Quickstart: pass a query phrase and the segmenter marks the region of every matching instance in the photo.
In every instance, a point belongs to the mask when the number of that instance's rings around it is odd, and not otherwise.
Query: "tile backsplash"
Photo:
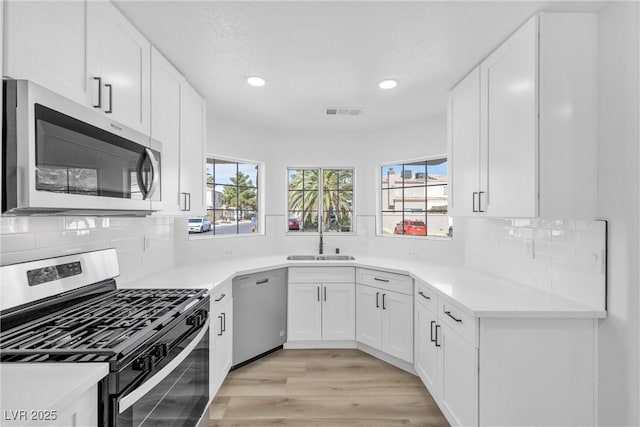
[[[147,217],[143,218],[123,217],[86,217],[82,216],[64,217],[49,216],[45,217],[0,217],[0,265],[4,265],[38,259],[113,247],[117,251],[120,268],[119,284],[174,265],[174,217]]]
[[[531,219],[473,219],[466,220],[465,261],[467,266],[506,278],[518,283],[539,288],[576,301],[604,309],[606,288],[606,223],[602,221],[586,221]]]

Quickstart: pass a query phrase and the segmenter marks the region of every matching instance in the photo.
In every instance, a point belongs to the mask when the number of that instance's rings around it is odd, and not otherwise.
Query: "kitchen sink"
[[[355,260],[355,257],[348,255],[291,255],[287,257],[287,260],[302,261],[326,261],[347,260]]]

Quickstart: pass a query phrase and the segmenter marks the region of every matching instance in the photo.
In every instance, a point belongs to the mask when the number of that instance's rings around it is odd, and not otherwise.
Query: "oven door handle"
[[[186,346],[184,350],[180,353],[165,366],[153,376],[138,387],[137,388],[121,398],[118,403],[118,412],[122,413],[134,404],[144,396],[152,389],[163,380],[187,358],[208,331],[210,321],[209,321],[208,317],[203,327],[198,333],[192,341]]]

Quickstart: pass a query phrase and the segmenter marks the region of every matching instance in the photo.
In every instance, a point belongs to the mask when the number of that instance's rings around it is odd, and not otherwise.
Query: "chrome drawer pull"
[[[374,277],[374,280],[382,282],[389,282],[389,280],[387,279],[383,279],[376,277]]]
[[[221,294],[221,296],[217,299],[214,300],[214,302],[218,302],[222,300],[226,295],[227,294]]]
[[[450,311],[444,311],[444,313],[454,320],[454,321],[462,323],[462,319],[459,319],[453,316]]]
[[[422,291],[419,291],[419,295],[428,300],[432,299],[430,297],[425,295]]]

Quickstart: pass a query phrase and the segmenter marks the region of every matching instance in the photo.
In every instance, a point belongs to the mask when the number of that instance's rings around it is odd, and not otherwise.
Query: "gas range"
[[[109,364],[109,375],[99,384],[99,418],[97,426],[130,426],[155,425],[161,418],[164,425],[187,426],[195,425],[208,403],[209,351],[208,331],[209,295],[205,289],[117,289],[115,277],[118,272],[115,249],[99,251],[0,267],[0,277],[11,291],[10,303],[19,305],[6,307],[4,301],[0,317],[0,359],[2,363],[64,363],[104,362]],[[176,401],[181,409],[175,412]]]

